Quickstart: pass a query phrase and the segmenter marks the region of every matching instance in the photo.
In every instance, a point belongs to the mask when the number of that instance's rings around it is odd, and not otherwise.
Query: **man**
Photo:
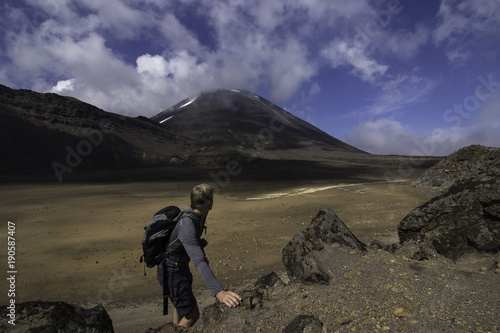
[[[165,260],[166,272],[164,272],[164,265],[158,265],[158,272],[157,276],[160,283],[164,288],[164,273],[166,284],[166,291],[174,306],[173,323],[179,326],[190,327],[196,323],[200,315],[198,306],[192,290],[192,284],[193,278],[188,265],[191,260],[207,286],[218,300],[230,307],[236,307],[242,299],[237,294],[231,291],[225,291],[214,275],[210,268],[203,248],[206,244],[205,240],[201,238],[208,212],[212,209],[214,200],[213,194],[214,188],[206,183],[194,187],[191,192],[191,205],[184,213],[181,219],[172,232],[165,253]]]

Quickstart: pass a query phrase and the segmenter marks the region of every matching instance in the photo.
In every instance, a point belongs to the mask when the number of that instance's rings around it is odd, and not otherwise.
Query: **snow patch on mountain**
[[[179,107],[180,108],[182,108],[193,103],[198,97],[193,97],[195,98],[192,98],[187,102]]]
[[[167,121],[173,117],[174,116],[170,116],[165,119],[159,122],[161,124]]]

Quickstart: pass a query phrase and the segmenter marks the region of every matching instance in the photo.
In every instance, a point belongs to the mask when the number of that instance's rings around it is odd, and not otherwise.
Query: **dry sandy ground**
[[[187,208],[190,189],[198,182],[137,182],[131,183],[55,184],[13,184],[1,185],[0,198],[2,205],[0,224],[0,237],[3,249],[6,242],[8,220],[16,224],[16,303],[35,300],[62,301],[87,307],[102,303],[111,315],[116,332],[143,332],[149,327],[156,327],[169,320],[171,316],[161,317],[161,291],[156,278],[156,270],[144,268],[139,262],[143,229],[155,212],[167,205],[177,205],[183,209]],[[359,239],[368,244],[375,238],[389,243],[397,241],[396,226],[407,213],[430,198],[429,194],[413,192],[406,183],[375,183],[353,184],[318,183],[296,184],[233,181],[216,196],[214,208],[207,220],[208,232],[205,236],[209,243],[206,252],[216,275],[225,287],[240,290],[260,276],[271,271],[282,272],[281,251],[294,234],[306,227],[322,207],[333,209]],[[195,286],[202,308],[214,300],[195,272]],[[8,304],[6,277],[0,280],[1,304]],[[7,254],[5,250],[0,253],[1,264],[7,266]]]

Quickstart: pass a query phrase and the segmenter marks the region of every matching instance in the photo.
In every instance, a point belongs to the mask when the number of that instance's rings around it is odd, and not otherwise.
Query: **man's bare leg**
[[[179,325],[180,317],[178,312],[177,309],[174,308],[173,318],[173,322],[175,325]]]
[[[175,309],[174,312],[174,324],[179,325],[177,326],[187,327],[185,328],[191,327],[196,323],[199,318],[200,315],[198,306],[196,304],[196,307],[190,312],[186,315],[179,319],[179,314]],[[177,318],[177,323],[176,321]]]

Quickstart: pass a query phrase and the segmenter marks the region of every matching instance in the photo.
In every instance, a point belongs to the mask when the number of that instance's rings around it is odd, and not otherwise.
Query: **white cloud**
[[[141,74],[146,73],[152,76],[156,76],[161,77],[168,75],[166,68],[167,67],[167,63],[164,58],[158,55],[152,56],[148,53],[137,58],[137,72]]]
[[[462,63],[472,58],[474,54],[478,54],[478,43],[483,43],[485,47],[491,46],[491,39],[499,41],[498,32],[500,29],[500,2],[496,0],[442,0],[438,15],[439,23],[434,31],[433,36],[436,45],[444,45],[448,59],[456,63]]]
[[[110,111],[118,112],[122,110],[112,108],[118,100],[125,97],[119,94],[124,93],[131,93],[126,90],[136,88],[140,81],[134,67],[127,64],[116,56],[113,51],[105,46],[105,41],[99,34],[91,33],[84,38],[75,39],[68,36],[60,36],[55,34],[54,30],[49,29],[53,22],[48,20],[32,39],[30,43],[26,43],[21,39],[10,49],[12,61],[18,71],[30,75],[34,90],[45,91],[58,91],[75,97]],[[50,78],[57,78],[57,86],[50,82]],[[72,81],[60,80],[71,76]],[[48,72],[48,79],[44,78]]]
[[[415,134],[396,120],[388,118],[384,118],[374,121],[365,121],[354,127],[352,131],[343,138],[346,142],[368,152],[375,152],[378,154],[404,154],[408,152],[408,148],[416,138]]]
[[[381,118],[374,121],[368,121],[362,122],[353,128],[353,130],[342,139],[348,143],[368,152],[385,155],[393,154],[400,155],[427,156],[442,156],[447,155],[462,147],[467,143],[461,130],[453,129],[436,129],[427,135],[413,131],[409,127],[404,125],[400,122],[391,118]]]
[[[251,2],[251,6],[245,6],[249,13],[250,12],[254,19],[257,25],[261,28],[267,31],[271,31],[275,29],[277,25],[281,24],[281,18],[283,14],[285,3],[278,1],[260,0]]]
[[[157,43],[167,48],[167,50],[176,51],[184,50],[201,55],[205,53],[205,51],[194,34],[191,32],[184,26],[179,21],[172,13],[168,12],[163,14],[157,22],[157,28],[161,33],[162,40]]]
[[[438,15],[440,22],[434,33],[434,37],[437,42],[442,42],[449,38],[462,36],[465,33],[486,33],[490,35],[495,35],[500,24],[500,3],[495,0],[442,0]]]
[[[52,87],[51,92],[62,94],[66,93],[69,91],[74,91],[75,88],[74,87],[75,79],[69,79],[67,80],[62,80],[58,82],[56,86]]]
[[[152,56],[148,54],[143,55],[137,58],[137,72],[143,76],[149,76],[167,79],[172,78],[177,82],[181,82],[186,80],[190,80],[191,76],[195,81],[206,75],[210,75],[208,67],[206,63],[202,62],[195,56],[190,54],[186,51],[181,51],[174,54],[173,53],[169,59],[166,59],[159,55]]]
[[[59,63],[54,63],[52,67],[59,66],[66,72],[74,73],[81,80],[87,83],[90,83],[97,88],[105,89],[111,86],[125,82],[134,83],[133,69],[122,60],[110,49],[106,47],[105,41],[101,36],[91,33],[88,37],[77,42],[67,39],[57,40],[51,45],[45,47],[51,59],[59,60]]]
[[[150,17],[153,13],[139,9],[133,9],[126,1],[114,0],[101,1],[99,0],[80,0],[77,1],[79,5],[96,13],[103,28],[108,30],[113,31],[114,36],[120,39],[129,39],[139,37],[143,27],[151,23]]]
[[[368,14],[371,8],[367,0],[362,0],[353,1],[335,0],[323,1],[321,0],[299,0],[295,1],[297,8],[306,8],[312,21],[325,20],[330,24],[341,17],[351,19],[359,16]]]
[[[359,77],[364,81],[374,85],[376,80],[385,74],[388,69],[388,66],[379,64],[376,60],[369,58],[365,53],[365,49],[354,46],[350,46],[344,41],[340,40],[336,40],[323,50],[322,54],[325,58],[329,59],[333,68],[344,66],[353,66],[352,73],[353,74]]]
[[[297,92],[301,85],[315,75],[317,70],[314,65],[309,62],[307,51],[300,43],[295,40],[291,39],[287,41],[286,46],[282,49],[273,50],[272,62],[270,63],[272,88],[271,95],[273,99],[278,102],[283,103],[290,99],[293,94]]]
[[[142,90],[156,94],[160,97],[171,99],[178,95],[177,101],[204,90],[213,85],[213,74],[208,65],[204,62],[199,61],[199,59],[185,51],[181,51],[167,59],[157,55],[156,56],[144,55],[137,59],[137,72],[139,73],[142,84]],[[165,108],[170,105],[165,105],[164,99],[158,99],[163,101],[163,105],[158,105],[159,108]]]

